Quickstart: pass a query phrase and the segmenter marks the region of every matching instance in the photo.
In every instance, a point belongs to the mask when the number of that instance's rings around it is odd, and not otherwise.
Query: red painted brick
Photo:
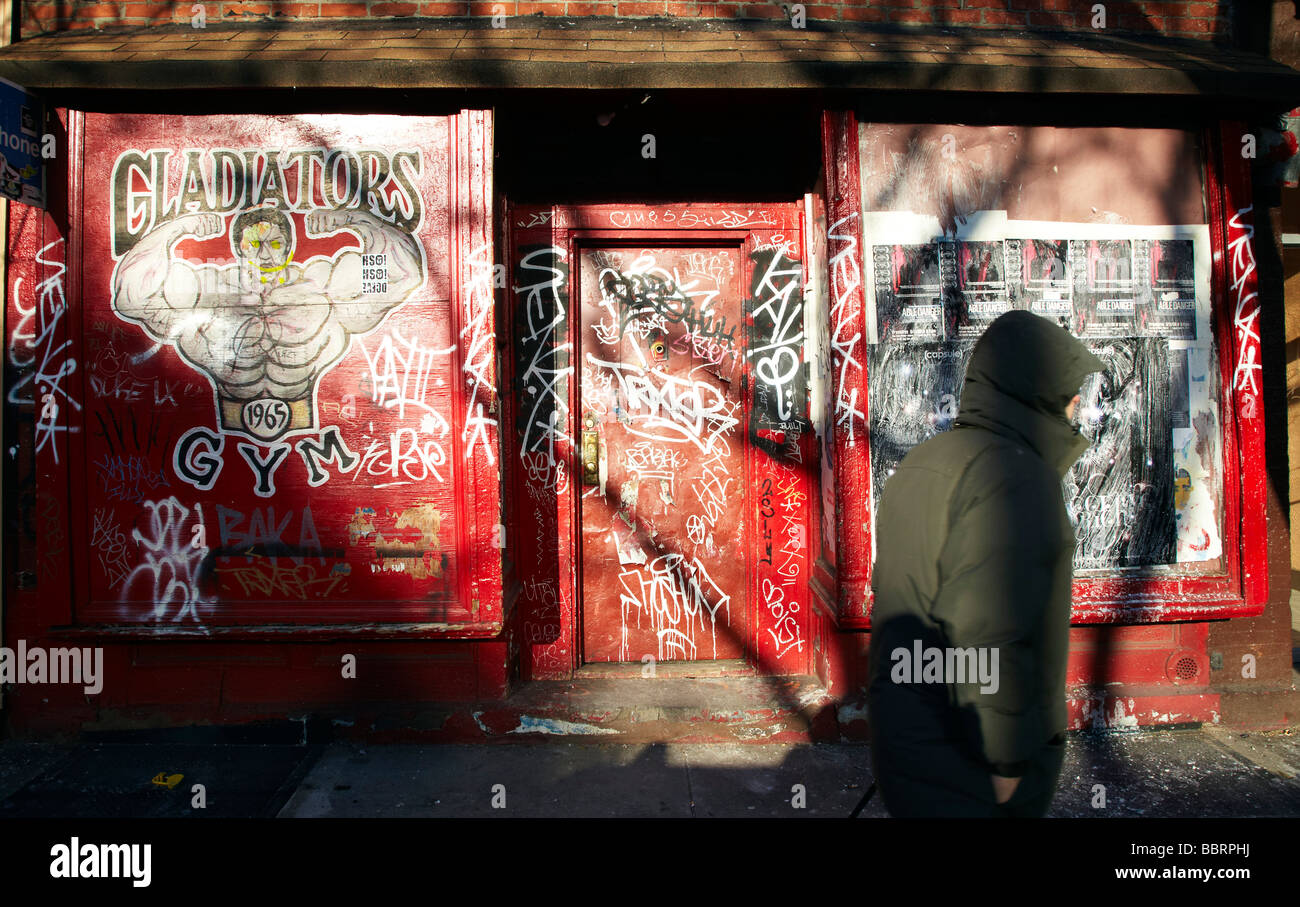
[[[565,3],[565,14],[569,16],[584,16],[597,15],[597,4],[593,3]]]
[[[97,5],[78,7],[74,12],[75,18],[83,20],[97,18],[115,18],[120,15],[121,9],[120,4],[97,4]]]
[[[1216,24],[1214,20],[1208,19],[1184,18],[1171,18],[1165,20],[1165,30],[1170,33],[1181,33],[1212,34],[1216,32]]]
[[[368,6],[363,3],[320,3],[321,17],[358,18],[365,18],[368,14]]]
[[[29,6],[24,9],[24,18],[30,18],[41,21],[53,19],[63,18],[64,10],[53,4],[47,5],[43,4],[39,6]]]
[[[545,16],[565,16],[565,2],[518,2],[517,7],[517,15],[532,15],[540,12]]]
[[[985,9],[992,9],[1007,10],[1007,0],[966,0],[965,8],[972,9],[976,8]]]
[[[173,3],[158,3],[148,4],[126,3],[122,12],[123,18],[135,18],[156,19],[162,21],[170,21],[174,14],[182,11]],[[189,20],[190,14],[187,6],[184,11],[185,18]]]
[[[667,5],[663,2],[624,2],[620,0],[617,7],[617,16],[660,16],[665,14]]]
[[[222,13],[223,16],[241,16],[254,15],[259,16],[270,15],[271,11],[270,5],[266,4],[243,3],[225,4]]]
[[[455,16],[464,15],[466,10],[466,4],[462,3],[432,2],[420,2],[420,16]]]
[[[1026,25],[1026,14],[1023,12],[1001,12],[990,10],[985,10],[983,14],[983,22],[988,25]]]
[[[514,14],[515,3],[502,0],[493,0],[493,2],[468,2],[468,15],[474,17],[488,17],[500,12],[508,16]]]
[[[982,12],[978,10],[949,10],[942,14],[941,19],[954,24],[970,24],[977,25],[981,23]]]
[[[1141,4],[1141,12],[1149,15],[1164,16],[1185,16],[1190,14],[1186,10],[1191,4],[1182,0],[1175,0],[1171,2],[1167,0],[1147,0]]]
[[[1121,29],[1144,31],[1164,30],[1164,20],[1158,17],[1149,16],[1120,15],[1115,21],[1108,17],[1107,22],[1107,27],[1117,27]]]
[[[889,21],[894,22],[898,22],[920,24],[927,24],[935,22],[935,14],[928,10],[891,10],[889,13]]]
[[[280,19],[315,18],[319,17],[319,3],[284,3],[277,4],[274,16]]]
[[[1074,14],[1066,12],[1043,12],[1039,13],[1031,12],[1028,16],[1028,21],[1030,25],[1053,27],[1074,27],[1080,25],[1089,25],[1088,20],[1080,23]]]
[[[882,9],[874,7],[850,7],[846,6],[843,10],[843,18],[847,21],[867,21],[882,22],[887,19],[887,12]]]
[[[917,4],[917,0],[875,0],[874,5],[882,6],[887,8],[892,7],[897,7],[916,8]]]

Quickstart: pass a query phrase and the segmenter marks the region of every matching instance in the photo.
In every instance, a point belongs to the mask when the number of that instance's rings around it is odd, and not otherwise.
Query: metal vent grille
[[[1179,648],[1170,653],[1165,664],[1166,677],[1174,684],[1193,683],[1203,680],[1205,669],[1203,665],[1206,659],[1193,650],[1185,648]]]

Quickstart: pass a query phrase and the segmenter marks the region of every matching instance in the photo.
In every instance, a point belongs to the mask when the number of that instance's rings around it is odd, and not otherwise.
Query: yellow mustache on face
[[[282,270],[287,267],[289,263],[293,260],[293,254],[291,251],[282,265],[265,267],[250,259],[250,263],[254,265],[260,271],[266,274],[273,273]]]

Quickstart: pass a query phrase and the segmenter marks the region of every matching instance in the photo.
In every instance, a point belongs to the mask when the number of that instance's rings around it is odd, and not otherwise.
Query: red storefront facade
[[[1072,728],[1219,722],[1234,674],[1279,688],[1270,665],[1247,677],[1238,652],[1215,653],[1213,628],[1256,618],[1286,599],[1270,586],[1268,514],[1260,289],[1244,124],[1217,119],[1168,126],[914,122],[823,99],[818,127],[798,140],[815,145],[821,174],[801,195],[623,197],[554,198],[496,184],[504,110],[481,105],[449,113],[138,113],[58,108],[60,154],[49,172],[50,212],[14,205],[8,223],[7,499],[12,503],[4,645],[103,647],[104,689],[92,697],[74,685],[13,686],[3,703],[12,732],[37,738],[100,729],[329,719],[343,733],[470,741],[527,732],[528,691],[599,679],[616,689],[665,677],[798,678],[816,694],[806,729],[764,739],[862,738],[875,500],[905,449],[951,423],[964,361],[983,321],[1016,306],[1066,321],[1109,365],[1084,395],[1094,447],[1064,489],[1079,532],[1068,696]],[[608,714],[551,703],[543,717],[603,733],[621,733]],[[1296,714],[1286,703],[1257,723],[1287,724]]]

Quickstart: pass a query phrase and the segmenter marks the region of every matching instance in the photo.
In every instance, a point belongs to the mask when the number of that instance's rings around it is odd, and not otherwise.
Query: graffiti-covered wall
[[[35,456],[49,468],[48,490],[66,503],[75,624],[165,633],[299,625],[400,625],[415,632],[491,626],[500,620],[500,544],[492,261],[484,157],[490,133],[483,113],[452,117],[298,116],[83,116],[71,124],[75,153],[70,236],[50,239],[33,259],[34,273],[11,280],[11,322],[26,370],[11,383],[10,393],[34,406]],[[63,332],[40,350],[39,330]],[[38,313],[49,324],[23,326]]]

